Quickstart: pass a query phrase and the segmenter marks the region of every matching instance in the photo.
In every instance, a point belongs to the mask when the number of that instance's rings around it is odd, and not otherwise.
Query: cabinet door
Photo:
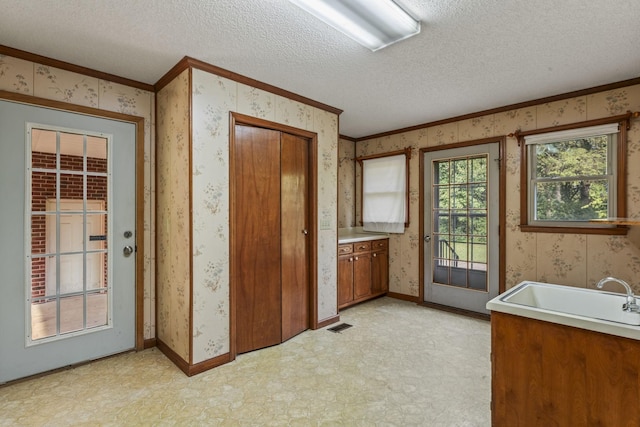
[[[388,292],[389,271],[388,266],[388,250],[378,251],[372,253],[372,293],[375,294],[384,293]]]
[[[340,307],[351,302],[354,298],[353,293],[354,280],[353,269],[353,256],[351,255],[339,257],[338,262],[338,306]]]
[[[354,299],[357,299],[365,297],[371,294],[371,255],[369,252],[364,254],[360,254],[354,255],[353,269],[354,271]]]

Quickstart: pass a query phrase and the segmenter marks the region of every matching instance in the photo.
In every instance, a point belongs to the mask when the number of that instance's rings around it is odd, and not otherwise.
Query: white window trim
[[[611,123],[609,124],[578,128],[560,131],[543,133],[530,135],[524,137],[525,143],[526,145],[539,144],[545,144],[551,142],[556,142],[586,137],[602,135],[615,134],[619,132],[619,123]]]

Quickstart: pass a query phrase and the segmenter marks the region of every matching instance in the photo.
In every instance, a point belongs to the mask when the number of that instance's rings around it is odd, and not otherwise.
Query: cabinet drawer
[[[357,242],[353,244],[354,248],[353,249],[354,252],[363,252],[370,251],[371,249],[371,242],[369,241],[365,241],[363,242]]]
[[[340,244],[338,247],[338,255],[348,254],[353,252],[353,245],[351,244]]]
[[[380,239],[382,240],[378,240],[372,241],[372,247],[371,245],[372,250],[385,249],[389,248],[388,247],[388,239]]]

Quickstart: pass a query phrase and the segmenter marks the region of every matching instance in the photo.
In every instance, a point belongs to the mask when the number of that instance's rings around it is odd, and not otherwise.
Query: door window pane
[[[433,222],[433,283],[486,291],[487,279],[487,248],[486,244],[487,228],[487,163],[488,155],[475,156],[434,161],[433,168],[434,173],[432,194],[434,195],[432,216]]]
[[[84,319],[85,311],[84,296],[82,295],[73,296],[60,298],[60,333],[63,334],[82,330],[84,326]]]
[[[31,316],[31,339],[36,340],[56,336],[57,332],[57,303],[55,300],[37,299],[32,299],[30,314]]]
[[[88,315],[86,328],[93,328],[107,325],[108,321],[108,314],[107,310],[108,306],[108,295],[106,290],[96,293],[91,293],[87,295]]]
[[[87,171],[106,174],[107,172],[107,139],[101,137],[87,136]]]
[[[31,183],[31,253],[30,258],[31,340],[50,339],[109,324],[108,232],[109,214],[107,203],[109,183],[107,151],[107,138],[83,133],[33,128],[30,133],[31,137],[30,179]]]
[[[84,171],[84,136],[79,134],[75,134],[60,132],[60,169],[64,171]]]

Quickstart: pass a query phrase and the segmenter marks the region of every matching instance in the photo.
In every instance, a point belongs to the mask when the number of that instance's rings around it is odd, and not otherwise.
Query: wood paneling
[[[308,166],[309,152],[308,141],[304,138],[281,132],[281,223],[282,315],[282,342],[309,328],[309,262],[308,237],[309,233],[308,218]]]
[[[280,133],[272,130],[245,126],[236,126],[234,147],[235,193],[235,225],[238,229],[235,235],[236,240],[234,258],[237,266],[236,273],[236,305],[237,309],[236,330],[236,351],[240,353],[281,343],[281,300],[280,225]]]
[[[640,426],[640,412],[636,410],[640,402],[640,341],[600,333],[502,313],[494,312],[492,316],[492,423],[493,427],[564,426]]]

